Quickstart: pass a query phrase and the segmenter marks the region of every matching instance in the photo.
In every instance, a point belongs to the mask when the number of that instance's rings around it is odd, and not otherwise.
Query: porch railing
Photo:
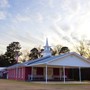
[[[43,75],[28,75],[28,79],[29,81],[40,80],[45,80],[45,76]],[[64,80],[64,76],[62,76],[60,77],[59,75],[56,75],[52,76],[52,79],[47,79],[50,80],[60,80],[60,81]],[[67,76],[65,76],[65,80],[68,80]]]
[[[43,80],[44,78],[44,76],[42,75],[28,75],[28,80],[32,81],[33,80]]]

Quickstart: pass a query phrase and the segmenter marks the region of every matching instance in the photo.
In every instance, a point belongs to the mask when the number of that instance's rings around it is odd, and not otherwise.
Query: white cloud
[[[38,22],[42,23],[44,18],[43,19],[43,15],[41,13],[37,13],[36,20],[37,18]]]
[[[30,16],[25,15],[17,14],[13,20],[12,21],[16,23],[21,22],[26,22],[31,20]]]
[[[7,17],[9,13],[6,11],[8,7],[9,9],[10,5],[8,1],[9,0],[0,0],[0,20],[3,20],[7,18],[5,17]]]
[[[0,11],[0,20],[4,20],[6,17],[6,13],[2,11]]]
[[[20,11],[18,15],[18,11],[15,11],[14,15],[13,14],[14,11],[10,11],[11,10],[16,10],[16,8],[15,7],[9,10],[10,12],[6,12],[7,8],[10,6],[8,0],[0,0],[0,8],[1,12],[0,10],[0,21],[1,20],[6,18],[8,13],[12,15],[8,17],[11,19],[9,20],[13,21],[13,23],[11,22],[9,27],[9,31],[11,28],[11,30],[9,33],[7,37],[7,35],[4,37],[15,40],[20,40],[23,45],[24,46],[29,47],[29,45],[34,46],[36,42],[39,43],[41,43],[37,41],[42,40],[43,42],[43,38],[40,38],[44,35],[49,37],[51,42],[50,43],[60,44],[64,43],[63,44],[69,43],[76,40],[76,41],[85,34],[89,39],[90,37],[90,24],[90,0],[54,0],[40,0],[37,2],[35,2],[35,5],[31,3],[33,5],[29,6],[27,4],[27,8],[20,8],[19,7]],[[21,32],[14,32],[10,33],[13,30],[19,31]],[[44,34],[42,35],[41,35],[37,32],[43,32]],[[31,38],[30,35],[36,36],[34,37],[36,38]],[[25,34],[26,32],[27,30],[29,34]],[[5,8],[3,12],[3,10],[2,8]],[[16,1],[18,4],[18,0]],[[21,2],[21,0],[20,0],[20,4]],[[14,38],[16,38],[16,39],[12,39]],[[40,5],[42,6],[39,6]],[[22,35],[19,35],[20,34]]]
[[[55,7],[54,6],[54,4],[53,0],[48,0],[48,3],[51,8]]]
[[[64,0],[61,2],[61,6],[59,6],[63,8],[59,9],[63,12],[58,13],[61,15],[61,19],[57,18],[59,19],[54,20],[54,29],[55,27],[57,31],[62,33],[63,37],[65,34],[66,36],[72,34],[72,33],[77,34],[79,35],[76,35],[78,39],[83,38],[81,37],[85,35],[88,36],[90,39],[89,31],[90,33],[90,24],[89,26],[90,22],[90,0]],[[75,38],[75,35],[74,36]]]
[[[0,8],[5,8],[10,7],[10,5],[8,1],[9,0],[0,0]]]

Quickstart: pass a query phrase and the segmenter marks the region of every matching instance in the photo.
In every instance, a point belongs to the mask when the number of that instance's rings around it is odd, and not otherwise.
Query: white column
[[[81,83],[81,68],[79,66],[79,79]]]
[[[63,66],[63,74],[64,84],[65,82],[65,66]]]
[[[46,75],[45,80],[46,78],[46,84],[47,82],[47,64],[46,67]]]

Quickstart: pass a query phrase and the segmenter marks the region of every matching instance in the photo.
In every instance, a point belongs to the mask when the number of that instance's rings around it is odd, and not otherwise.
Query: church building
[[[70,81],[80,81],[80,82],[84,80],[90,80],[90,61],[89,61],[85,58],[74,52],[71,52],[55,56],[52,56],[51,52],[50,47],[48,44],[48,39],[46,39],[46,45],[44,46],[43,57],[37,59],[24,62],[24,63],[12,65],[13,66],[8,67],[8,79],[18,80],[31,81],[45,81],[47,83],[49,81],[65,81],[63,82]]]

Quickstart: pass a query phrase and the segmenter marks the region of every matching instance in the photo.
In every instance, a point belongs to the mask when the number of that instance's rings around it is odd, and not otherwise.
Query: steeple
[[[46,45],[44,46],[43,57],[47,56],[51,56],[51,52],[50,47],[48,43],[48,38],[46,38]]]
[[[48,46],[48,38],[46,38],[46,46]]]

